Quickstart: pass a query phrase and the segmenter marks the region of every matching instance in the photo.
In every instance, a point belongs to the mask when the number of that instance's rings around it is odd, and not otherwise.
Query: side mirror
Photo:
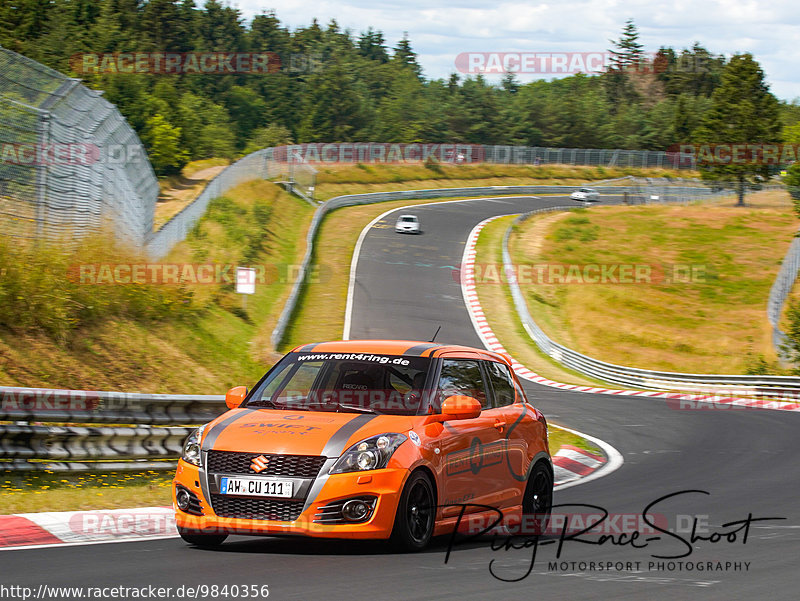
[[[441,409],[442,415],[445,421],[450,420],[459,420],[472,419],[480,416],[482,408],[480,402],[476,399],[472,397],[463,395],[455,395],[447,398],[443,401]]]
[[[225,396],[225,403],[229,409],[234,409],[239,407],[244,400],[248,392],[246,386],[238,386],[228,390]]]

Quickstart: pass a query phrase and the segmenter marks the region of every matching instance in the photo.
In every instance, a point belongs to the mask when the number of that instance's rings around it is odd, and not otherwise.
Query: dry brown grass
[[[556,381],[579,385],[596,386],[600,383],[565,368],[539,351],[535,343],[523,328],[515,309],[506,284],[495,281],[478,282],[476,288],[480,302],[492,330],[505,349],[518,361],[528,368],[540,375]],[[504,233],[513,220],[514,216],[498,218],[486,225],[480,234],[477,246],[476,263],[502,265],[501,245]],[[563,214],[558,213],[544,216],[537,222],[546,225]]]
[[[744,209],[730,206],[734,200],[692,206],[598,207],[580,215],[549,217],[546,226],[536,219],[524,224],[512,241],[512,255],[517,263],[602,264],[638,264],[661,266],[670,274],[672,265],[700,265],[705,272],[704,280],[691,283],[609,284],[579,285],[532,284],[524,288],[531,310],[541,327],[553,338],[588,355],[614,363],[645,368],[704,373],[743,373],[753,356],[762,355],[769,361],[776,359],[765,309],[769,289],[798,224],[781,195],[769,192],[749,197],[750,206]]]
[[[225,169],[230,162],[226,159],[207,159],[186,164],[180,175],[160,179],[160,191],[158,201],[155,208],[153,230],[157,231],[170,219],[198,197],[208,182]]]

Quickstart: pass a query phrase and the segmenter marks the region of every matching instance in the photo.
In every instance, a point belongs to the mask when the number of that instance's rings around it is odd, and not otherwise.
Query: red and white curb
[[[476,256],[476,245],[480,232],[490,222],[503,216],[495,216],[482,221],[471,231],[466,244],[461,264],[461,287],[464,300],[474,327],[487,349],[507,355],[512,361],[513,368],[519,376],[536,383],[564,390],[589,393],[655,398],[673,400],[676,409],[702,409],[702,405],[747,409],[768,409],[794,411],[800,410],[800,403],[783,402],[760,399],[749,399],[730,396],[692,394],[686,393],[633,390],[625,390],[567,384],[554,381],[539,375],[515,360],[501,344],[489,325],[478,298],[475,282],[474,267]]]
[[[593,453],[571,445],[563,445],[552,458],[554,472],[555,488],[563,488],[566,484],[577,481],[588,476],[606,464],[608,460],[605,456]]]
[[[150,540],[177,537],[173,507],[143,507],[126,509],[31,513],[11,515],[0,515],[0,550],[7,550],[56,546],[92,544],[138,540]]]

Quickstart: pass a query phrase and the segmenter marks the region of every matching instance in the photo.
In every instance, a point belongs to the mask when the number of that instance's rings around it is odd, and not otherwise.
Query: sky
[[[389,3],[376,0],[295,0],[277,5],[274,0],[235,0],[230,3],[240,9],[247,21],[258,13],[273,9],[284,26],[294,29],[308,25],[315,16],[324,27],[334,17],[342,29],[350,29],[356,36],[370,27],[383,32],[390,49],[407,31],[426,78],[445,78],[457,71],[456,58],[463,53],[526,53],[541,57],[554,53],[570,62],[577,57],[573,53],[603,53],[611,47],[609,40],[618,39],[627,19],[634,18],[645,52],[656,52],[662,45],[680,50],[698,42],[712,53],[729,56],[738,52],[751,52],[765,72],[772,93],[784,100],[800,99],[800,11],[795,0],[748,1],[684,0],[657,3],[637,0],[596,0],[592,1],[572,0],[516,2],[491,2],[472,0],[407,0]],[[519,75],[520,81],[553,77],[552,73]],[[544,63],[540,60],[525,70],[539,71]],[[484,55],[488,67],[493,57]],[[500,75],[487,77],[492,81],[499,80]],[[511,56],[509,66],[518,65]]]

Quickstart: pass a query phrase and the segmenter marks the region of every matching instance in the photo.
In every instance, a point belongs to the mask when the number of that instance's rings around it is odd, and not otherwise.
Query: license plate
[[[220,484],[220,494],[261,496],[291,498],[292,496],[292,481],[282,480],[271,480],[260,478],[242,478],[222,477]]]

